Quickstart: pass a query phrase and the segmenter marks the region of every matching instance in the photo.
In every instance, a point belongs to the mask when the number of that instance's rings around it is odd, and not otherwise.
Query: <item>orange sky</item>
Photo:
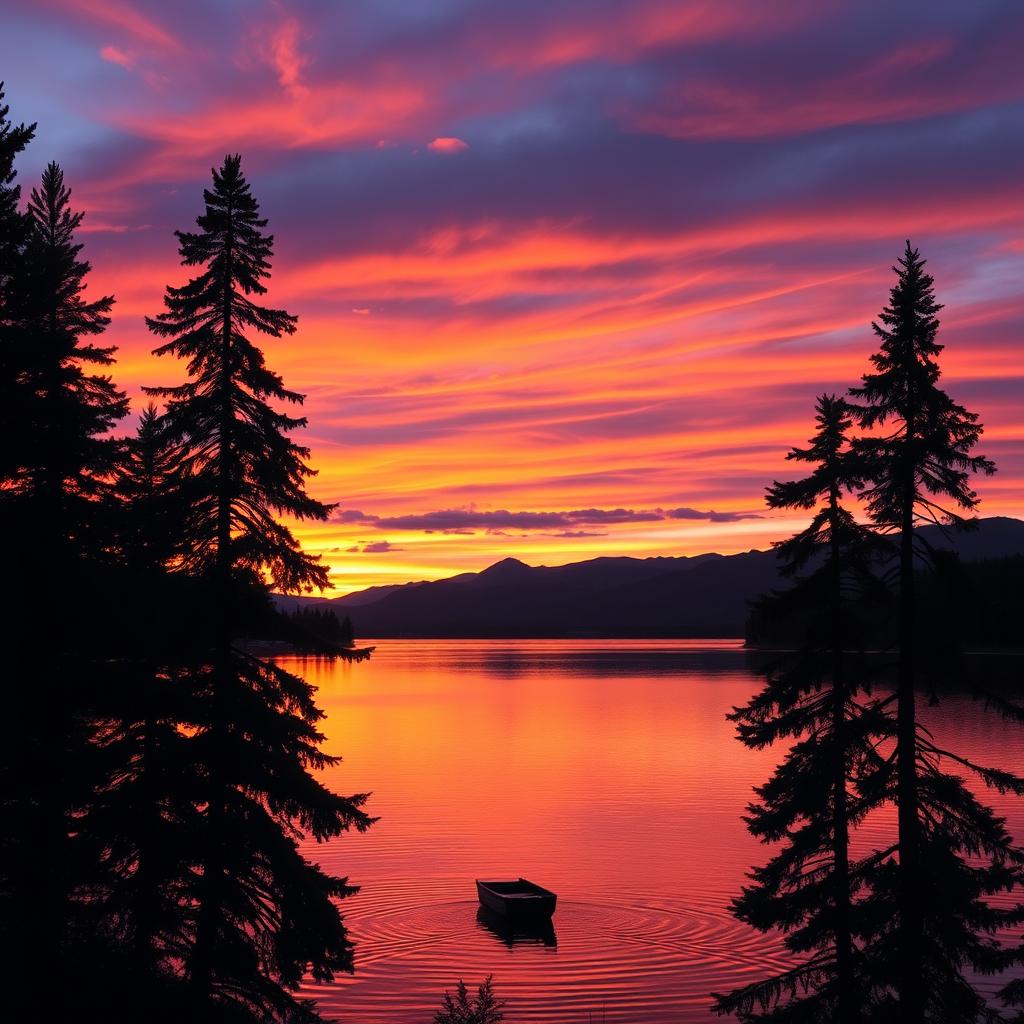
[[[267,345],[268,362],[307,397],[316,496],[340,506],[334,522],[296,527],[306,547],[324,555],[339,591],[481,568],[507,554],[549,565],[606,554],[648,555],[742,550],[785,535],[797,522],[764,511],[762,492],[810,429],[815,395],[855,384],[874,346],[869,324],[885,301],[893,262],[909,235],[930,261],[943,311],[947,387],[986,422],[985,446],[1001,473],[980,483],[984,514],[1024,515],[1021,344],[1024,255],[1024,78],[1019,71],[1024,9],[1013,3],[931,5],[915,14],[880,3],[783,0],[767,9],[734,2],[604,2],[520,2],[318,5],[313,0],[227,4],[15,0],[0,49],[13,117],[39,121],[38,137],[18,168],[27,185],[51,157],[61,161],[85,220],[92,289],[117,296],[111,339],[121,347],[115,375],[137,400],[141,384],[177,384],[185,369],[155,356],[141,317],[159,312],[164,284],[182,282],[172,230],[191,226],[211,164],[237,149],[278,242],[269,302],[300,315],[299,334]]]

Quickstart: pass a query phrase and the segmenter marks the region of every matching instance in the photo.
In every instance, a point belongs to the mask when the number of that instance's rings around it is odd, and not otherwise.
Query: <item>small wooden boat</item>
[[[478,896],[481,905],[493,912],[502,915],[509,920],[532,920],[550,918],[555,911],[557,898],[556,894],[523,878],[513,881],[476,881]]]

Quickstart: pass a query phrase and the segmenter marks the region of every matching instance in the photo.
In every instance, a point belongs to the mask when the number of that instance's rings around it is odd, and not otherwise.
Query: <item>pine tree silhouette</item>
[[[196,724],[192,755],[205,774],[202,868],[188,899],[197,909],[187,972],[197,998],[213,1008],[241,1007],[265,1020],[318,1020],[312,1006],[298,1002],[291,994],[307,972],[320,981],[352,966],[352,949],[334,901],[356,891],[343,879],[330,876],[301,856],[296,837],[307,833],[319,841],[372,824],[362,808],[365,796],[341,797],[330,792],[310,774],[337,761],[320,750],[319,712],[308,684],[233,647],[233,636],[244,627],[247,610],[267,600],[264,573],[279,590],[295,592],[328,586],[326,569],[304,551],[274,513],[323,520],[330,509],[306,494],[308,451],[286,436],[306,421],[274,410],[269,402],[301,403],[302,396],[286,389],[245,332],[253,330],[277,339],[296,330],[293,315],[256,304],[265,290],[273,244],[236,156],[227,156],[205,195],[197,233],[178,232],[182,264],[203,269],[182,288],[167,288],[164,312],[146,322],[155,334],[168,340],[154,351],[186,358],[191,379],[179,387],[146,389],[167,400],[166,429],[177,445],[192,496],[185,531],[187,556],[205,578],[218,614],[209,656],[192,674],[204,718]]]
[[[478,988],[475,996],[471,996],[465,983],[461,978],[456,987],[455,994],[446,991],[444,995],[442,1009],[435,1014],[435,1024],[500,1024],[504,1019],[504,1002],[495,996],[493,986],[493,976],[488,976]]]
[[[26,517],[8,489],[15,477],[18,461],[15,452],[25,448],[21,433],[27,429],[18,408],[29,399],[20,362],[23,351],[20,332],[15,331],[13,276],[21,265],[29,219],[19,209],[21,190],[16,183],[15,160],[32,139],[36,126],[15,125],[9,118],[9,108],[4,102],[4,86],[0,81],[0,433],[5,441],[0,446],[0,518],[6,537],[15,538]],[[29,723],[29,696],[24,685],[34,668],[24,645],[12,644],[7,648],[9,678],[19,682],[7,688],[5,712],[0,718],[0,939],[6,949],[24,950],[24,930],[36,909],[31,906],[30,882],[32,861],[28,849],[28,831],[32,822],[28,763],[31,731],[39,730],[39,723]],[[14,587],[30,583],[34,559],[24,543],[15,542],[8,545],[7,572]],[[11,637],[22,637],[42,610],[28,608],[26,600],[20,600],[7,613]],[[12,977],[32,980],[29,959],[20,953],[11,960]]]
[[[806,449],[794,448],[786,457],[815,467],[806,478],[771,485],[766,498],[770,508],[815,510],[810,525],[776,547],[785,575],[796,578],[792,588],[764,599],[804,623],[804,640],[797,654],[775,658],[766,666],[766,686],[746,706],[733,710],[741,741],[755,749],[792,739],[793,746],[769,782],[759,787],[746,819],[751,833],[764,841],[783,845],[767,864],[751,873],[753,881],[732,904],[736,917],[761,930],[781,929],[798,964],[775,977],[747,985],[715,1000],[718,1013],[737,1013],[741,1020],[801,1021],[832,1020],[847,1024],[861,1019],[874,997],[863,962],[866,954],[854,941],[857,917],[854,898],[879,858],[875,857],[850,865],[849,831],[877,802],[854,790],[864,777],[878,770],[872,737],[881,720],[874,705],[861,701],[867,677],[862,660],[849,653],[856,642],[854,601],[874,584],[870,566],[878,547],[874,537],[840,502],[862,482],[849,442],[850,409],[842,398],[823,394],[816,404],[817,432]]]
[[[92,366],[108,367],[114,350],[93,343],[109,324],[110,296],[87,302],[83,294],[89,268],[74,237],[83,215],[72,211],[61,168],[51,162],[28,202],[25,231],[4,299],[3,350],[12,401],[4,413],[15,420],[5,440],[2,497],[5,526],[19,539],[12,552],[13,587],[19,598],[16,619],[18,643],[12,671],[21,682],[11,690],[6,711],[12,724],[11,785],[4,785],[16,818],[12,867],[17,882],[9,888],[17,905],[9,916],[19,949],[31,950],[23,983],[29,992],[40,991],[44,974],[76,960],[69,952],[91,928],[92,909],[86,895],[93,880],[94,858],[77,821],[91,802],[95,780],[93,702],[101,684],[102,666],[94,624],[75,612],[67,597],[97,605],[97,568],[111,539],[105,508],[120,446],[107,433],[127,412],[127,400],[106,375],[88,372]]]
[[[110,366],[115,348],[98,346],[87,340],[105,332],[114,300],[110,295],[88,302],[83,294],[90,263],[79,258],[82,246],[74,237],[84,215],[70,209],[70,194],[59,166],[51,162],[44,171],[40,187],[33,189],[28,206],[28,235],[11,288],[18,293],[11,296],[13,352],[19,375],[19,429],[11,453],[10,490],[35,499],[45,514],[60,520],[62,530],[85,530],[95,518],[93,502],[107,490],[106,482],[118,458],[119,442],[107,433],[128,411],[127,400],[106,375],[86,373],[86,365]]]
[[[944,771],[939,758],[947,758],[989,786],[1022,794],[1024,783],[1009,772],[981,767],[939,748],[918,721],[915,689],[921,664],[916,622],[915,567],[934,573],[938,559],[914,534],[917,523],[960,525],[979,503],[969,475],[994,472],[993,462],[973,452],[983,430],[976,415],[953,401],[939,385],[938,301],[923,259],[909,242],[894,271],[898,277],[874,330],[881,346],[871,358],[874,368],[851,393],[860,403],[857,414],[861,427],[871,433],[855,444],[866,470],[865,504],[877,527],[892,534],[898,545],[898,672],[894,780],[879,776],[879,784],[897,804],[899,859],[875,880],[878,930],[872,941],[881,958],[895,964],[900,1020],[913,1024],[929,1020],[978,1020],[986,1016],[986,1004],[965,974],[966,969],[992,973],[1015,960],[1001,951],[993,935],[1015,916],[990,905],[987,897],[1014,886],[1020,879],[1021,857],[1000,819],[976,797],[958,776]]]

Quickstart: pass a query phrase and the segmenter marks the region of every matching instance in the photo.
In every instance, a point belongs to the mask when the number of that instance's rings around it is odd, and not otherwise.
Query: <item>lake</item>
[[[746,750],[724,715],[761,685],[738,641],[462,641],[380,640],[371,661],[351,664],[288,657],[280,662],[318,686],[328,752],[342,754],[345,763],[324,775],[337,792],[373,792],[368,810],[381,819],[369,832],[306,849],[326,868],[363,887],[342,908],[356,947],[356,975],[306,989],[324,1013],[348,1024],[431,1021],[444,991],[462,978],[473,986],[492,972],[509,1021],[708,1022],[711,991],[725,991],[786,963],[779,942],[734,922],[727,908],[751,865],[766,860],[766,850],[748,835],[740,818],[754,785],[765,780],[782,752]],[[927,721],[947,747],[1020,770],[1024,763],[1024,727],[1011,725],[962,696],[927,711]],[[552,932],[512,937],[479,920],[474,878],[523,876],[554,890],[560,896]],[[1019,799],[997,798],[1016,835],[1024,835],[1024,807]],[[880,815],[862,841],[883,841],[892,821]]]

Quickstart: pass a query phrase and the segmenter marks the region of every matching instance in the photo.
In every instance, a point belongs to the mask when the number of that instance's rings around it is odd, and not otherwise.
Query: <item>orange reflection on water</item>
[[[738,641],[381,641],[371,661],[354,665],[288,659],[291,667],[319,686],[328,749],[346,760],[326,777],[339,792],[373,791],[369,810],[382,818],[372,831],[309,850],[324,866],[364,887],[343,909],[357,946],[357,975],[311,989],[325,1013],[350,1023],[429,1021],[444,989],[462,977],[474,984],[493,971],[510,1020],[612,1021],[703,1022],[709,1019],[709,996],[785,964],[777,938],[758,935],[733,920],[727,908],[752,865],[765,861],[768,852],[748,835],[740,818],[754,785],[765,780],[783,751],[749,751],[740,745],[724,715],[761,685]],[[560,896],[552,935],[504,933],[478,918],[473,879],[523,875],[551,888]],[[982,760],[996,750],[1003,764],[1024,764],[1024,732],[958,698],[929,713],[929,724],[954,748]],[[892,815],[881,814],[858,842],[887,845]],[[1016,830],[1024,832],[1019,805],[1002,800]]]
[[[356,977],[308,988],[327,1014],[352,1023],[429,1021],[443,991],[462,977],[473,984],[493,972],[512,1021],[585,1021],[706,1022],[710,995],[785,965],[777,938],[758,935],[732,920],[728,906],[752,864],[764,862],[768,852],[747,834],[739,818],[755,784],[764,780],[783,752],[743,750],[724,715],[761,685],[737,641],[454,641],[381,641],[371,661],[354,666],[290,658],[287,663],[319,687],[328,750],[346,757],[326,778],[341,793],[373,791],[369,810],[382,818],[369,833],[307,850],[320,862],[363,888],[343,909],[356,946]],[[478,917],[473,879],[522,875],[559,893],[553,934],[509,933]],[[954,698],[926,714],[942,742],[978,760],[1024,764],[1024,731],[985,713],[965,698]],[[858,844],[888,846],[892,814],[874,816]],[[1020,803],[1005,797],[996,802],[1019,836],[1024,833]]]

